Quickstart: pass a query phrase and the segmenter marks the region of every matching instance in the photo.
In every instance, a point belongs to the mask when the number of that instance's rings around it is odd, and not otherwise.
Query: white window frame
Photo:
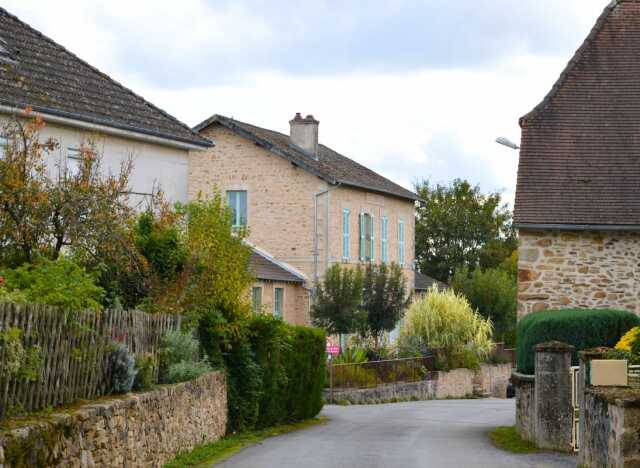
[[[0,160],[4,160],[6,156],[6,149],[8,146],[9,142],[8,138],[4,136],[0,136]]]
[[[233,216],[232,223],[232,228],[244,228],[248,226],[248,190],[227,190],[226,193],[227,199],[227,203],[232,209]],[[236,195],[235,200],[236,207],[231,207],[229,196],[232,193],[238,194],[243,192],[245,195],[245,208],[246,208],[244,224],[241,223],[242,217],[240,211],[240,197]]]
[[[350,210],[345,208],[342,212],[342,257],[343,261],[350,261]]]
[[[261,286],[253,286],[252,289],[252,307],[255,313],[259,313],[260,312],[262,308],[263,298],[263,287]],[[256,302],[256,290],[259,290],[259,303]]]
[[[405,224],[403,219],[399,217],[398,222],[398,262],[402,267],[405,263]]]
[[[80,172],[82,161],[82,153],[80,148],[67,147],[65,166],[67,176],[72,177],[77,176]],[[71,161],[75,161],[76,165],[74,169],[72,169]]]
[[[285,294],[284,287],[274,287],[273,313],[276,318],[283,318],[284,310],[284,296]],[[278,291],[281,291],[281,296],[279,304],[279,311],[278,308]]]
[[[381,219],[381,261],[386,264],[389,260],[388,241],[388,217],[384,216]]]

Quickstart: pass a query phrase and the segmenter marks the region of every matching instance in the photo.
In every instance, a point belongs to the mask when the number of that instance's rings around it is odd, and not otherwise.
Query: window
[[[274,293],[274,316],[278,318],[282,318],[283,303],[284,289],[282,288],[275,288]]]
[[[362,212],[360,214],[360,261],[375,261],[375,243],[374,226],[375,224],[373,215]]]
[[[400,265],[404,265],[405,259],[405,227],[403,219],[399,219],[398,222],[398,262]]]
[[[8,139],[5,137],[0,137],[0,160],[5,159],[6,149],[8,145]]]
[[[260,313],[262,308],[262,287],[253,287],[252,290],[252,303],[253,309],[255,313]]]
[[[67,153],[66,168],[66,172],[67,176],[72,177],[77,176],[80,172],[81,165],[82,161],[82,155],[80,149],[74,148],[68,148]]]
[[[247,227],[247,191],[227,191],[227,202],[233,213],[233,227]]]
[[[343,209],[342,218],[342,256],[343,260],[348,261],[350,258],[350,221],[349,217],[350,213],[349,209]]]
[[[382,217],[381,220],[381,261],[386,263],[388,260],[388,217]]]

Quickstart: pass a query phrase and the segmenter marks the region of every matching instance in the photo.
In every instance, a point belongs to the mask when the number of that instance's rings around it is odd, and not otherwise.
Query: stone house
[[[104,170],[116,172],[124,159],[133,158],[134,168],[131,177],[132,203],[138,205],[158,187],[162,188],[171,201],[187,201],[189,151],[200,150],[210,147],[212,143],[193,131],[187,126],[90,65],[0,7],[0,124],[12,117],[24,117],[26,108],[31,108],[34,114],[42,117],[46,125],[39,135],[43,140],[54,138],[60,147],[49,155],[48,163],[52,171],[58,168],[73,170],[78,165],[79,147],[92,140],[101,154]],[[0,158],[7,140],[0,135]]]
[[[520,119],[522,137],[515,204],[514,222],[520,237],[518,275],[518,317],[535,311],[558,308],[616,308],[639,312],[640,272],[640,198],[637,193],[640,183],[640,0],[614,0],[608,5],[592,30],[549,93],[535,109]]]
[[[234,212],[234,224],[248,228],[250,242],[266,252],[283,267],[302,274],[306,291],[306,303],[299,299],[296,312],[283,311],[285,316],[305,317],[305,324],[309,321],[310,292],[330,266],[336,263],[355,265],[367,262],[396,262],[402,266],[409,285],[414,285],[414,214],[417,195],[320,143],[318,139],[319,122],[311,116],[304,118],[298,113],[290,122],[290,131],[288,135],[215,114],[194,128],[202,136],[215,142],[215,147],[192,155],[189,168],[189,198],[210,195],[215,188],[224,193]]]

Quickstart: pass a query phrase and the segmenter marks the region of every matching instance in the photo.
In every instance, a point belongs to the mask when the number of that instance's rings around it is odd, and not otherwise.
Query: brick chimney
[[[304,150],[317,159],[318,155],[318,135],[319,121],[315,120],[312,115],[302,118],[300,113],[296,113],[295,117],[290,122],[290,139],[292,144]]]

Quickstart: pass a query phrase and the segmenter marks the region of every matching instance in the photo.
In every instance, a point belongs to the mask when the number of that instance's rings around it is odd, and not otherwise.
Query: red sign
[[[336,355],[340,353],[340,346],[335,344],[331,338],[327,336],[326,350],[327,354]]]

